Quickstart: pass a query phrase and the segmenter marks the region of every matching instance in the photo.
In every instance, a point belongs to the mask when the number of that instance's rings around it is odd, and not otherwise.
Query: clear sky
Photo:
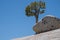
[[[35,0],[0,0],[0,40],[9,40],[14,38],[18,38],[26,36],[35,34],[36,33],[32,30],[34,23],[35,25],[35,18],[33,17],[27,17],[25,14],[25,7],[29,4]],[[45,13],[39,16],[39,20],[46,15],[53,15],[59,18],[60,18],[60,0],[44,0],[46,3],[46,9]]]

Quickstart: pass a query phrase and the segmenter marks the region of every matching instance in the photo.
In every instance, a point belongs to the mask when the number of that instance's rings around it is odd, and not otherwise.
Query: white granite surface
[[[60,40],[60,29],[55,29],[57,30],[50,31],[43,33],[42,33],[35,35],[28,36],[21,38],[16,38],[11,40]]]

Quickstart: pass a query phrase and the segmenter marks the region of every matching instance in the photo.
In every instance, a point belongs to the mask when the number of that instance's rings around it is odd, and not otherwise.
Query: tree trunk
[[[36,20],[36,23],[38,23],[38,15],[35,16]]]

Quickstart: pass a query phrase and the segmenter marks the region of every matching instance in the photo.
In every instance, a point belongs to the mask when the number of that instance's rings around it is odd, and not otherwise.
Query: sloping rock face
[[[60,40],[60,29],[56,29],[56,30],[51,31],[43,33],[42,33],[35,35],[25,37],[21,38],[11,39],[14,40]]]
[[[53,16],[48,16],[44,17],[41,21],[34,25],[33,29],[37,34],[40,33],[44,32],[49,31],[60,28],[60,19]]]

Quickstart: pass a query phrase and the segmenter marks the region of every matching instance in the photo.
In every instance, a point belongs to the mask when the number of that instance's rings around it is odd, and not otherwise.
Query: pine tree
[[[45,11],[46,6],[45,8],[45,2],[42,1],[38,2],[34,1],[36,2],[33,2],[29,5],[26,7],[25,11],[27,16],[35,16],[36,20],[36,24],[38,21],[39,14],[43,14]]]

